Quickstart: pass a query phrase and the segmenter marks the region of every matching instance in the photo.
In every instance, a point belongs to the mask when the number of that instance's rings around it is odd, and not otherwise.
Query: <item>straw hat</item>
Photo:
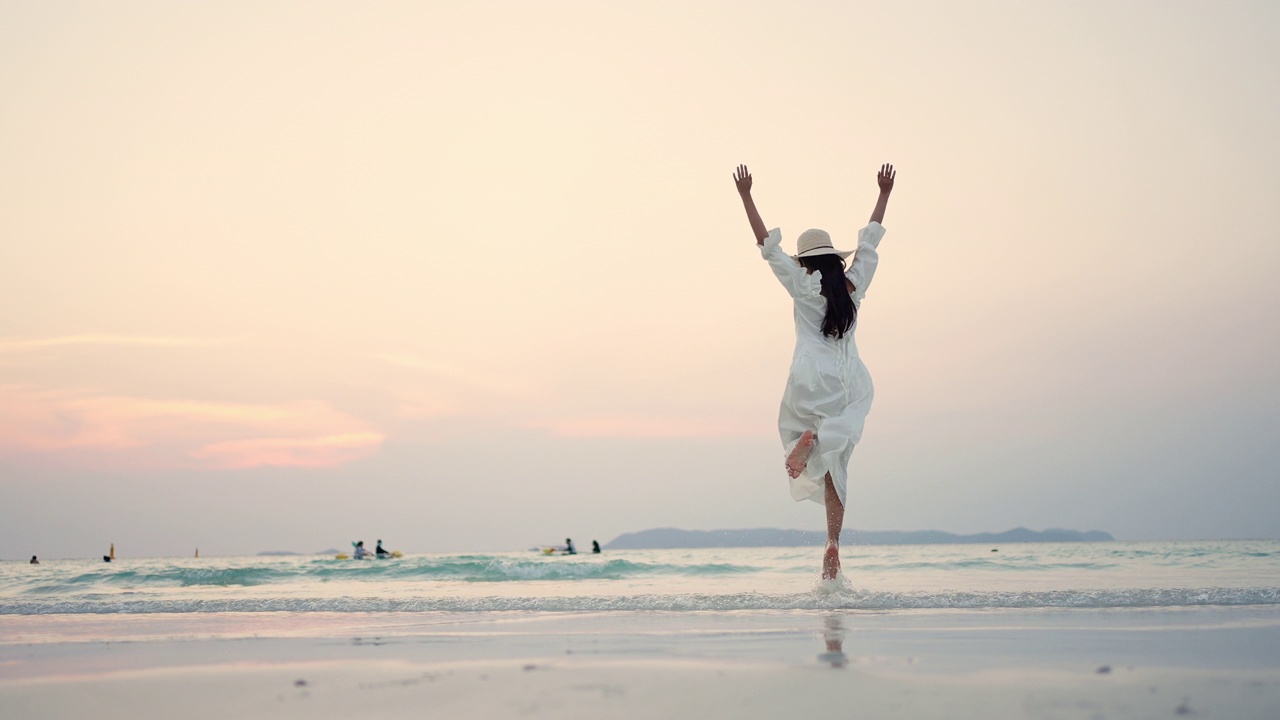
[[[834,248],[830,236],[826,231],[819,229],[810,229],[802,232],[797,241],[797,253],[794,257],[798,258],[832,254],[837,255],[843,259],[848,258],[855,251],[839,251]]]

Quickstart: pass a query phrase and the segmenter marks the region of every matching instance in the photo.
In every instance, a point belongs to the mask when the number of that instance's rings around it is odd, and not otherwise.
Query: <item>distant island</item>
[[[654,549],[677,548],[818,546],[825,544],[826,532],[767,528],[716,530],[707,531],[659,528],[621,535],[605,545],[609,549]],[[1114,541],[1114,536],[1100,530],[1083,532],[1057,528],[1036,531],[1021,527],[999,533],[984,533],[961,535],[939,531],[868,531],[846,530],[841,534],[841,543],[845,545],[960,544],[989,544],[1043,542],[1089,542]]]

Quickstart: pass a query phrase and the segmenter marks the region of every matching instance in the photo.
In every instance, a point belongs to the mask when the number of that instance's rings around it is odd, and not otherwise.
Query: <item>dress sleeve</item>
[[[780,247],[781,235],[779,227],[770,231],[760,247],[761,255],[769,264],[775,275],[784,287],[793,298],[799,298],[820,293],[820,286],[793,257],[786,254]]]
[[[851,267],[846,273],[846,277],[854,286],[852,297],[856,304],[860,304],[873,277],[878,264],[878,245],[885,232],[884,226],[877,222],[872,222],[859,232],[857,249],[855,253]]]

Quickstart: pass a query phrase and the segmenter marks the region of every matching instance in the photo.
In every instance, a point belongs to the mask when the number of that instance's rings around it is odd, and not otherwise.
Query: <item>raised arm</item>
[[[877,176],[877,181],[880,189],[880,193],[869,221],[882,224],[888,200],[892,190],[896,173],[892,164],[884,164]]]
[[[885,164],[881,168],[877,176],[880,193],[868,225],[859,232],[858,247],[846,276],[855,305],[859,305],[864,297],[878,265],[878,245],[885,232],[882,223],[889,196],[892,190],[896,173],[891,164]]]
[[[750,224],[758,245],[762,245],[768,233],[751,196],[752,178],[746,166],[740,164],[734,174],[734,181],[745,208]]]

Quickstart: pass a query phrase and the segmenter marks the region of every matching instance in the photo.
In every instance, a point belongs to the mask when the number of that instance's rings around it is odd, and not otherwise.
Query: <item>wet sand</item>
[[[559,718],[774,718],[787,716],[941,718],[1280,718],[1280,611],[1272,607],[1123,610],[740,612],[711,613],[231,613],[191,616],[0,616],[0,716],[7,718],[348,718],[554,717]]]

